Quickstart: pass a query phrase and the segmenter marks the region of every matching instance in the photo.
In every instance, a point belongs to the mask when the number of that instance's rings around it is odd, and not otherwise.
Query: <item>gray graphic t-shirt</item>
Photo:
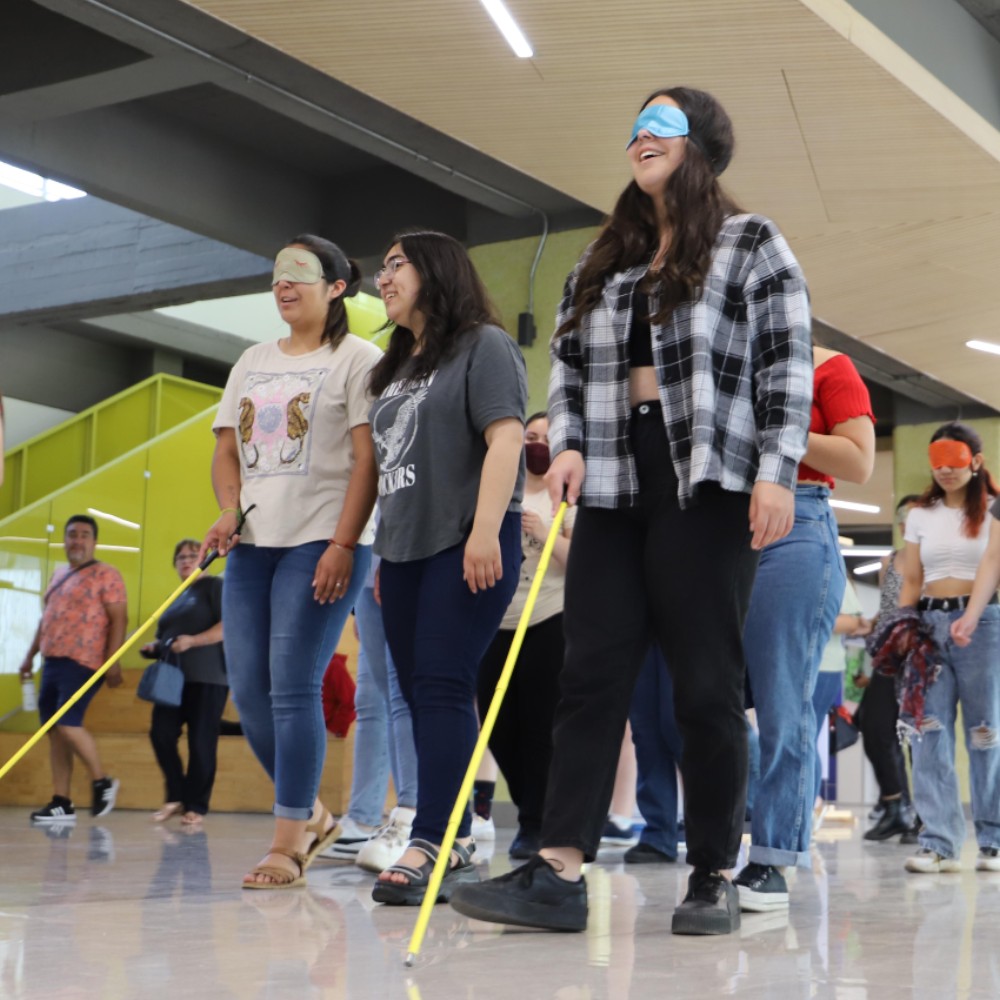
[[[515,342],[501,329],[487,325],[461,337],[459,351],[426,378],[409,380],[406,366],[370,408],[370,422],[379,470],[378,488],[381,517],[374,552],[391,561],[400,562],[426,558],[462,542],[471,529],[477,504],[482,466],[486,451],[484,429],[496,420],[513,417],[523,422],[528,395],[525,362]],[[523,458],[509,509],[518,512],[523,493],[524,468]]]

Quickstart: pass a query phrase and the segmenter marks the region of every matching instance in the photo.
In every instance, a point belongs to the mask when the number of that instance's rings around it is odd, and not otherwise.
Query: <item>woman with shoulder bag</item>
[[[194,826],[200,824],[207,813],[215,775],[220,721],[229,695],[223,651],[222,599],[223,581],[219,576],[205,575],[196,580],[164,613],[159,620],[155,642],[142,647],[142,655],[153,657],[167,657],[178,666],[184,676],[182,699],[179,706],[153,705],[150,738],[159,765],[164,775],[166,792],[163,806],[153,814],[153,821],[162,822],[180,813],[183,825]],[[197,567],[200,543],[193,539],[183,539],[175,545],[173,563],[181,581],[187,580]],[[181,728],[187,725],[188,761],[186,772],[178,752]]]

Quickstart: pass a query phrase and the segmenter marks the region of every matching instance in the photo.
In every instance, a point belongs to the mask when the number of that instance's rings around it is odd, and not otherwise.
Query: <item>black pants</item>
[[[220,722],[228,694],[228,687],[221,685],[186,682],[183,689],[182,704],[176,708],[157,705],[153,706],[150,739],[159,765],[165,777],[165,802],[182,802],[186,811],[207,815],[210,797],[215,778]],[[181,730],[186,723],[188,740],[188,765],[186,775],[178,749]]]
[[[576,847],[590,860],[595,856],[610,799],[633,688],[651,638],[659,641],[673,680],[676,717],[683,741],[681,768],[684,780],[688,861],[695,867],[717,870],[735,866],[743,827],[747,784],[747,742],[744,709],[745,672],[742,633],[757,564],[748,524],[749,496],[706,484],[699,489],[695,506],[681,511],[662,418],[655,406],[648,416],[633,414],[631,441],[640,480],[640,506],[627,510],[580,509],[567,566],[565,611],[566,659],[560,681],[561,699],[556,713],[553,756],[542,833],[543,845]]]
[[[553,721],[559,696],[558,680],[564,658],[563,615],[558,614],[527,628],[521,650],[489,742],[490,749],[507,781],[512,800],[517,807],[520,827],[538,832],[541,826],[551,754]],[[484,718],[491,702],[514,636],[512,630],[499,630],[480,664],[477,691],[480,718]]]
[[[864,751],[873,768],[882,798],[889,798],[902,794],[909,800],[904,759],[897,733],[898,706],[894,679],[875,672],[864,692],[859,711]]]

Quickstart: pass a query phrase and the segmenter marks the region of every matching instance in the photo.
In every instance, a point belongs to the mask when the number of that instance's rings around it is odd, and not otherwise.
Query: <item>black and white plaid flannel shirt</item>
[[[716,482],[729,491],[749,492],[758,480],[794,488],[799,463],[806,450],[813,382],[809,300],[803,273],[785,240],[771,221],[758,215],[737,215],[723,222],[700,301],[679,306],[665,325],[651,324],[652,346],[666,428],[683,507],[689,506],[699,482]],[[549,437],[552,456],[569,449],[582,452],[587,466],[580,502],[587,507],[625,508],[638,502],[638,479],[629,444],[629,336],[635,287],[648,268],[637,265],[606,282],[601,301],[578,328],[552,341],[549,392]],[[557,329],[568,316],[579,265],[568,280],[557,316]]]

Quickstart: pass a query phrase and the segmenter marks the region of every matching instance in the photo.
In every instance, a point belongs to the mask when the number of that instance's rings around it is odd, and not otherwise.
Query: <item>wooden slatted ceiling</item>
[[[604,211],[629,179],[622,148],[638,104],[648,91],[679,81],[708,89],[722,100],[737,124],[738,155],[725,180],[741,203],[778,220],[806,269],[817,317],[974,396],[1000,407],[1000,363],[963,347],[972,336],[1000,341],[1000,163],[1000,137],[840,0],[618,0],[613,4],[574,0],[507,0],[536,51],[533,60],[514,59],[477,0],[414,0],[406,3],[312,0],[197,0],[195,5],[303,61]]]

